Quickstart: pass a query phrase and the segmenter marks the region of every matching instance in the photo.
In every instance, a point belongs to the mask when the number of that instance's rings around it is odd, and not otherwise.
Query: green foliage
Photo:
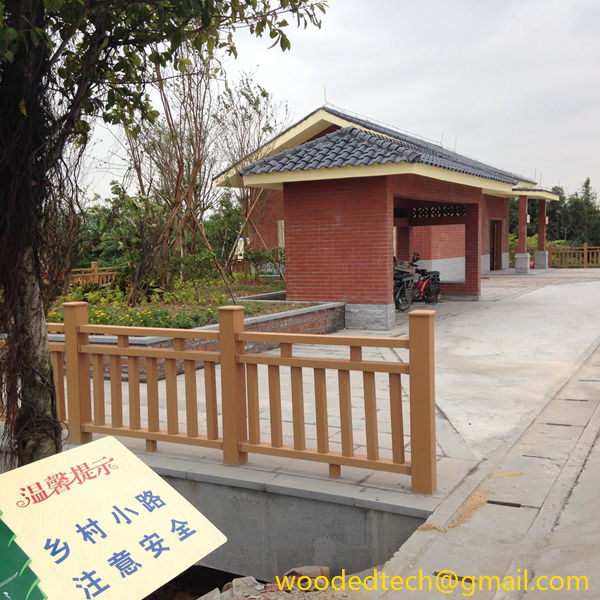
[[[227,259],[233,247],[237,240],[237,236],[243,221],[243,217],[241,207],[233,201],[229,190],[227,190],[223,196],[219,199],[218,204],[215,210],[205,222],[205,228],[207,237],[217,257],[223,261]]]
[[[0,0],[0,62],[13,63],[17,54],[44,45],[50,57],[52,88],[59,93],[59,103],[69,112],[72,131],[84,139],[89,127],[88,116],[101,114],[108,123],[129,123],[134,131],[139,128],[138,114],[151,121],[157,117],[145,92],[146,83],[153,77],[155,67],[171,64],[181,71],[185,71],[187,64],[177,53],[183,43],[190,43],[197,52],[208,58],[216,50],[237,56],[233,33],[238,26],[247,26],[252,34],[259,37],[266,33],[273,43],[283,50],[290,49],[290,42],[286,34],[287,21],[282,17],[284,13],[291,14],[300,26],[320,25],[319,14],[325,12],[326,0],[151,0],[144,2],[132,2],[99,0],[92,3],[79,0],[43,0],[43,26],[19,30],[15,28],[11,5]]]

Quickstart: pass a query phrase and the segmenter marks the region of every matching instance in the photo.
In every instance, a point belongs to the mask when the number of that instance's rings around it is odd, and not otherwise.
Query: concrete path
[[[483,301],[471,308],[462,303],[440,304],[437,334],[437,402],[449,426],[455,429],[467,447],[480,459],[475,469],[439,505],[428,520],[380,570],[390,577],[424,576],[424,591],[381,589],[356,596],[389,599],[408,596],[427,599],[451,596],[501,600],[519,598],[537,600],[553,592],[557,598],[600,598],[600,548],[596,542],[599,529],[597,505],[600,471],[600,444],[596,444],[600,427],[600,313],[595,308],[600,292],[600,282],[595,271],[545,272],[525,276],[495,275],[484,283]]]

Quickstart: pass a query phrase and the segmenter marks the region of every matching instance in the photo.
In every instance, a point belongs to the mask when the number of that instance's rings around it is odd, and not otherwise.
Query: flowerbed
[[[63,322],[64,318],[62,303],[70,301],[85,301],[89,303],[88,312],[89,323],[98,324],[152,327],[191,328],[218,323],[218,306],[232,303],[226,293],[223,285],[214,281],[177,284],[173,292],[167,292],[158,288],[153,289],[144,303],[137,307],[126,307],[126,295],[122,290],[91,285],[77,287],[66,296],[62,297],[50,309],[47,316],[47,322]],[[245,316],[249,317],[296,309],[308,306],[314,303],[300,303],[257,301],[245,301],[238,303],[245,307]],[[260,293],[281,290],[284,282],[278,281],[269,282],[237,281],[232,283],[235,295],[240,297]]]

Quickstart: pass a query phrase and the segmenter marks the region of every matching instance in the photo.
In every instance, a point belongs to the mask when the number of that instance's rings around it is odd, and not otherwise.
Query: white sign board
[[[39,579],[38,587],[49,600],[84,600],[141,599],[226,542],[226,537],[193,506],[115,438],[106,437],[0,475],[0,526],[11,531],[16,536],[0,549],[0,564],[8,565],[12,556],[14,562],[19,549],[32,560],[28,566]],[[18,572],[6,575],[0,565],[0,580],[5,580],[0,582],[0,597],[12,598],[8,591],[12,583],[6,579],[18,577]]]

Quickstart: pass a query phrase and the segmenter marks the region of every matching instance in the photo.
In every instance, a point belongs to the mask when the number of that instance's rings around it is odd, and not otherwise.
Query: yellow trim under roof
[[[505,183],[419,163],[392,163],[325,168],[266,173],[250,174],[243,177],[243,184],[248,187],[282,190],[284,183],[307,181],[317,181],[346,178],[412,174],[463,185],[479,188],[486,194],[507,197],[515,196],[512,183]]]
[[[548,201],[557,201],[560,199],[558,195],[546,190],[538,189],[533,189],[523,190],[513,189],[513,197],[523,196],[527,196],[528,199],[544,199]]]

